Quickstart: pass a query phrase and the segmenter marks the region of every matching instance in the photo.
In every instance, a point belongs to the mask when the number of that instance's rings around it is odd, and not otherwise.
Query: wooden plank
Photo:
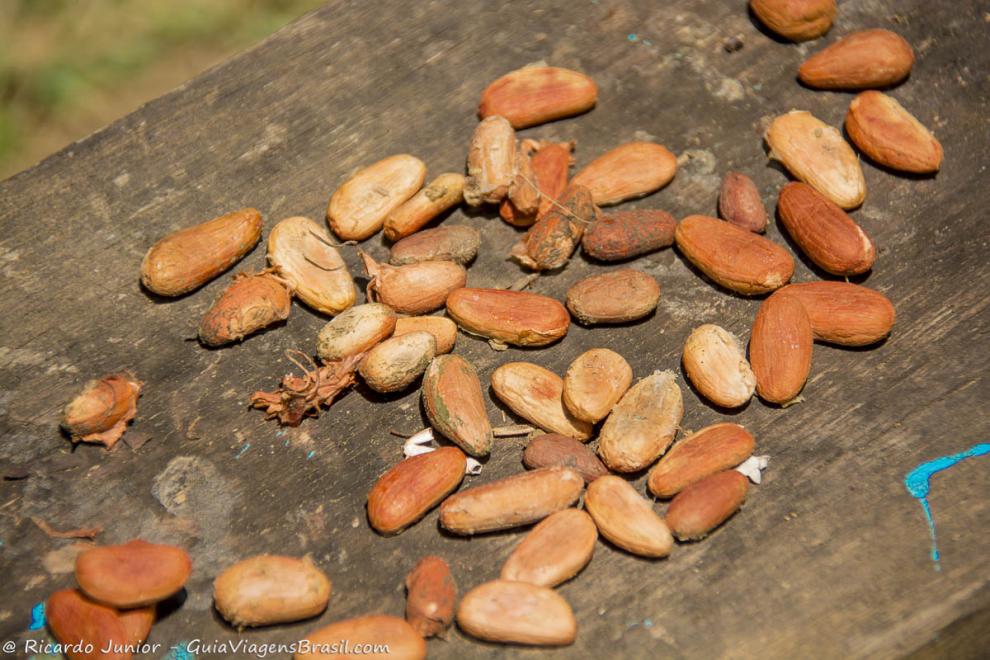
[[[681,156],[681,170],[667,190],[627,206],[713,214],[719,176],[732,167],[751,174],[769,203],[786,177],[766,160],[760,136],[769,117],[792,108],[807,109],[833,125],[841,124],[850,95],[806,90],[793,80],[798,63],[821,44],[781,44],[762,35],[738,4],[715,0],[481,3],[408,3],[386,0],[374,6],[337,2],[296,22],[256,48],[0,185],[0,296],[0,462],[31,467],[29,479],[0,482],[0,570],[7,597],[0,607],[0,638],[39,637],[24,631],[32,605],[71,583],[71,542],[49,539],[28,520],[37,515],[58,528],[104,525],[100,543],[138,537],[187,545],[196,563],[185,602],[156,625],[151,640],[167,647],[182,640],[292,641],[319,624],[367,612],[402,613],[404,573],[426,552],[449,559],[462,590],[494,577],[519,532],[459,540],[437,533],[435,513],[396,539],[371,533],[362,509],[369,485],[401,456],[401,441],[387,432],[424,427],[416,392],[386,400],[357,389],[317,421],[284,431],[244,408],[248,393],[273,384],[287,368],[285,349],[312,350],[323,319],[296,305],[286,325],[225,350],[205,350],[188,338],[230,274],[190,296],[166,302],[149,298],[138,286],[138,267],[146,248],[166,232],[248,204],[263,210],[268,231],[279,218],[298,213],[322,219],[330,192],[356,168],[392,153],[415,153],[435,172],[461,167],[480,89],[506,71],[539,60],[587,71],[601,86],[600,106],[585,116],[528,130],[527,135],[578,140],[578,164],[627,139],[657,139]],[[970,460],[934,478],[931,499],[943,555],[941,573],[933,570],[921,507],[904,491],[903,476],[920,462],[986,441],[990,321],[986,168],[988,37],[983,3],[859,0],[840,3],[840,21],[824,42],[865,27],[891,27],[914,43],[919,58],[910,80],[892,93],[937,133],[946,151],[945,169],[934,179],[904,179],[865,164],[869,195],[855,217],[878,242],[881,256],[866,284],[885,292],[898,308],[893,338],[871,351],[817,346],[805,403],[780,411],[755,402],[729,418],[752,428],[771,467],[740,515],[704,543],[679,546],[667,561],[643,562],[602,543],[591,566],[560,590],[575,609],[580,635],[567,656],[682,657],[891,657],[913,652],[975,654],[988,643],[984,622],[990,602],[984,543],[990,523],[986,458]],[[573,328],[565,340],[543,351],[492,352],[484,342],[461,335],[457,349],[487,378],[501,362],[533,359],[559,372],[589,346],[610,346],[626,356],[638,377],[678,365],[682,341],[697,324],[714,321],[745,337],[759,302],[729,295],[699,278],[673,250],[635,261],[664,285],[660,310],[643,323],[608,329]],[[335,582],[330,608],[318,621],[237,634],[211,611],[211,580],[226,564],[257,552],[310,553]],[[151,435],[141,449],[70,448],[57,429],[59,410],[86,379],[125,366],[147,383],[132,434]],[[519,234],[487,213],[477,217],[457,211],[448,221],[483,227],[483,253],[468,275],[472,286],[507,285],[521,272],[503,258]],[[571,282],[605,268],[578,257],[562,272],[541,278],[532,289],[561,298]],[[521,439],[504,439],[473,484],[519,471]],[[432,657],[461,657],[493,649],[453,632],[449,641],[429,643]],[[728,418],[687,391],[685,430]],[[250,271],[264,266],[260,247],[239,266]],[[382,258],[388,247],[376,236],[361,247]],[[745,48],[728,54],[721,43],[737,34]],[[795,280],[817,277],[801,262]],[[492,401],[492,419],[512,418]],[[353,273],[359,273],[355,252],[346,252]]]

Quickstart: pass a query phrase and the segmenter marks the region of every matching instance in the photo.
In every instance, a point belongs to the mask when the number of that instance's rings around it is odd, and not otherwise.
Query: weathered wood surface
[[[286,325],[223,350],[206,350],[192,340],[195,324],[232,275],[176,301],[153,300],[138,287],[138,265],[148,245],[167,232],[247,204],[263,210],[267,232],[279,218],[298,213],[322,219],[329,194],[353,169],[395,152],[415,153],[435,172],[461,167],[479,93],[488,80],[538,59],[586,71],[601,85],[600,105],[588,115],[526,131],[530,135],[577,139],[579,165],[622,140],[656,138],[681,156],[682,168],[668,189],[626,207],[661,207],[675,214],[714,213],[719,176],[732,167],[751,173],[769,204],[787,178],[766,159],[760,136],[768,117],[796,107],[839,126],[851,95],[805,90],[793,77],[804,55],[856,29],[890,26],[914,43],[919,59],[910,80],[892,93],[936,132],[946,149],[945,167],[936,178],[908,179],[865,165],[869,196],[855,216],[881,247],[877,266],[866,282],[894,300],[899,320],[892,339],[872,350],[854,351],[817,346],[805,403],[780,411],[755,402],[730,418],[752,428],[771,466],[739,516],[705,542],[679,546],[667,561],[642,561],[601,543],[589,568],[560,590],[577,612],[579,640],[560,657],[890,657],[913,653],[977,657],[988,647],[990,487],[988,458],[974,459],[934,478],[931,498],[943,554],[942,572],[934,571],[921,508],[905,491],[902,477],[918,463],[987,440],[990,356],[987,155],[990,43],[985,2],[841,1],[837,25],[824,41],[798,46],[777,42],[755,28],[739,0],[624,1],[520,3],[386,2],[373,5],[337,2],[291,25],[258,47],[0,185],[0,291],[0,459],[5,471],[27,465],[29,478],[0,482],[0,639],[24,639],[31,605],[71,582],[72,541],[49,539],[29,520],[34,515],[59,528],[104,525],[100,543],[140,537],[186,545],[196,562],[186,601],[157,624],[150,640],[168,646],[182,640],[292,641],[318,625],[364,612],[403,612],[402,576],[426,552],[449,558],[462,591],[494,576],[520,533],[457,539],[437,533],[435,512],[398,538],[381,538],[368,529],[363,506],[374,478],[401,458],[401,441],[388,432],[423,428],[417,392],[385,400],[362,389],[349,394],[320,419],[283,431],[244,406],[252,390],[273,386],[290,365],[281,356],[290,347],[312,352],[322,319],[297,304]],[[745,337],[759,302],[731,296],[698,277],[672,249],[635,261],[664,285],[659,311],[645,322],[610,329],[573,327],[565,340],[547,350],[494,352],[482,341],[461,335],[456,351],[474,361],[484,378],[506,360],[532,359],[559,371],[588,346],[611,346],[629,358],[637,376],[678,365],[683,339],[700,322],[717,322]],[[258,552],[311,553],[335,582],[330,608],[318,621],[237,634],[211,610],[211,580],[233,560]],[[86,379],[120,368],[132,368],[147,385],[130,438],[151,439],[138,449],[71,448],[57,427],[60,409]],[[472,286],[508,285],[521,271],[503,258],[518,233],[498,220],[455,212],[449,220],[483,227],[483,253],[468,274]],[[534,655],[533,651],[482,646],[454,631],[450,640],[429,642],[431,656]],[[475,485],[520,470],[522,439],[502,439]],[[606,268],[577,257],[564,271],[538,280],[532,289],[560,298],[575,279]],[[687,390],[685,430],[728,418]],[[261,269],[265,250],[258,247],[239,269]],[[388,247],[376,236],[362,247],[383,258]],[[728,54],[721,43],[738,34],[745,48]],[[798,282],[818,276],[799,262]],[[493,402],[492,419],[510,418]]]

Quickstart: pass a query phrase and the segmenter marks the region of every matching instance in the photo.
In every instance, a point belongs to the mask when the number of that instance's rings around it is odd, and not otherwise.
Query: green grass
[[[322,0],[0,0],[0,178],[13,173],[67,142],[80,137],[131,110],[139,103],[162,93],[185,77],[209,66],[253,44],[296,17],[322,4]]]

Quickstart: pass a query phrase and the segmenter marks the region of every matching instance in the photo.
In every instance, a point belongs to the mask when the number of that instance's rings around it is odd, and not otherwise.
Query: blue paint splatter
[[[45,602],[40,602],[33,606],[30,616],[30,623],[28,629],[30,631],[35,631],[43,629],[46,625],[45,608]]]
[[[251,446],[251,442],[247,442],[242,445],[239,452],[235,455],[235,459],[239,459],[248,451]]]
[[[167,654],[161,660],[195,660],[196,655],[188,649],[188,645],[185,641],[178,644],[173,646],[172,646]]]
[[[904,481],[907,490],[911,496],[919,500],[922,506],[929,528],[932,544],[931,556],[935,564],[935,570],[940,571],[940,556],[937,546],[935,526],[928,498],[930,491],[930,480],[933,475],[949,468],[968,458],[990,454],[990,443],[980,443],[963,452],[937,458],[920,465],[907,474]]]
[[[627,37],[628,41],[633,42],[639,41],[638,40],[638,35],[634,33],[631,33],[627,35]]]
[[[307,460],[308,460],[312,459],[315,455],[315,450],[312,450],[308,452],[307,456]]]

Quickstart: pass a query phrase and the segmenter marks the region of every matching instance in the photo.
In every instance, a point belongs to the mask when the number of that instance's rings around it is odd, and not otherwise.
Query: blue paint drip
[[[241,446],[239,452],[235,455],[235,459],[239,459],[248,451],[251,446],[251,442],[247,442]]]
[[[638,35],[634,33],[631,33],[627,35],[627,37],[628,41],[633,42],[639,41],[638,40]]]
[[[195,660],[196,655],[188,649],[188,645],[185,641],[178,644],[173,646],[172,646],[168,653],[161,660]]]
[[[945,470],[968,458],[990,454],[990,443],[980,443],[963,452],[937,458],[921,464],[907,474],[904,481],[905,486],[910,495],[920,501],[928,524],[932,545],[931,557],[935,564],[935,570],[940,571],[940,556],[937,545],[936,531],[928,497],[931,488],[930,481],[931,477],[938,472]]]
[[[43,629],[46,625],[45,606],[45,602],[40,602],[33,606],[30,616],[30,623],[28,629],[30,631],[35,631]]]

